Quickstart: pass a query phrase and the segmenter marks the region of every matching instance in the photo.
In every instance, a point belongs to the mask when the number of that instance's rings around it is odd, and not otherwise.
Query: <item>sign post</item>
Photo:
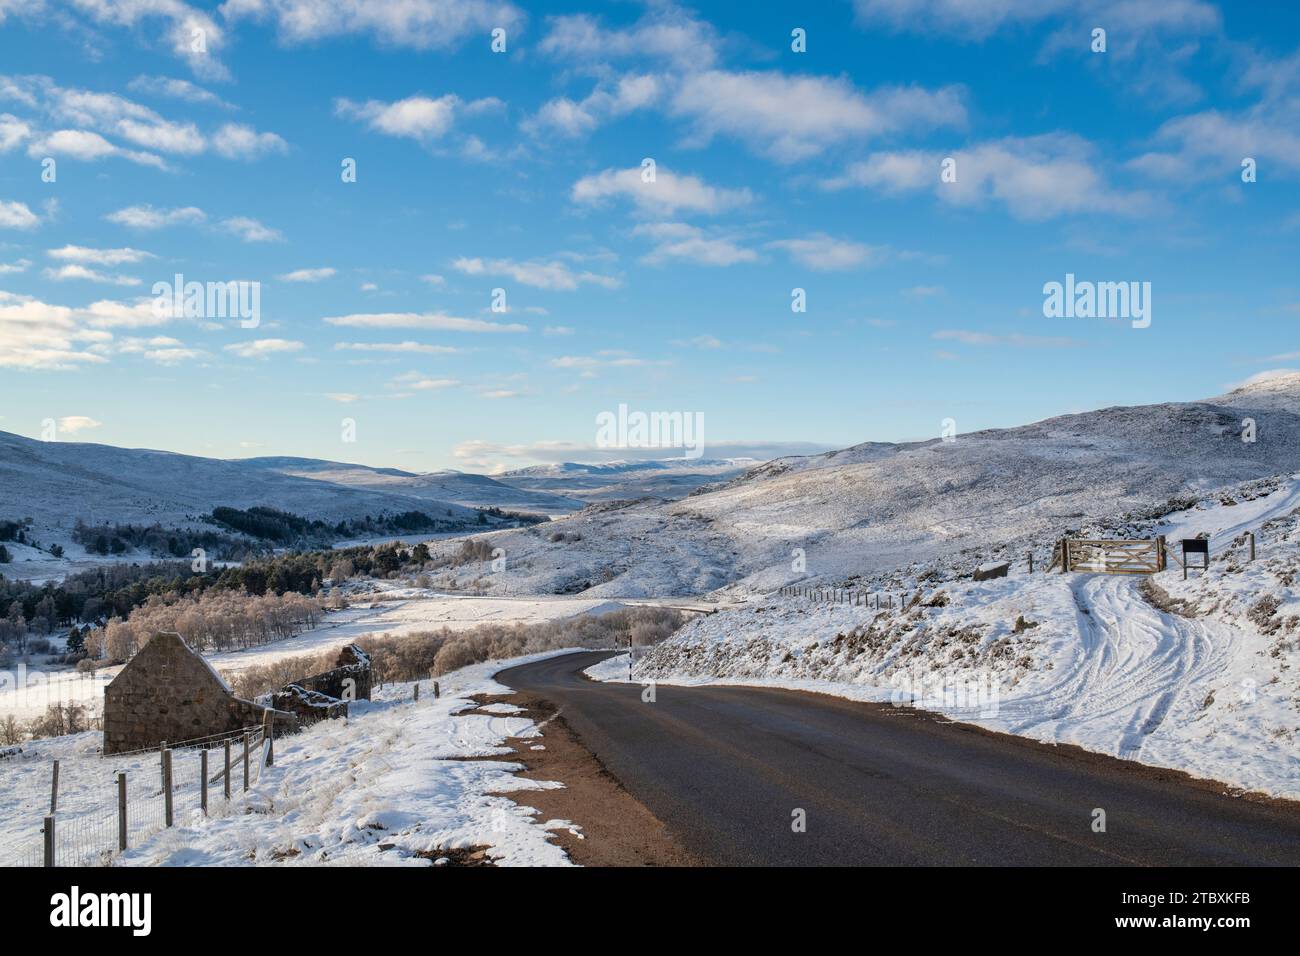
[[[1183,563],[1184,580],[1187,580],[1188,562],[1188,555],[1197,553],[1204,555],[1203,571],[1209,572],[1209,541],[1205,538],[1194,538],[1192,539],[1182,539]]]

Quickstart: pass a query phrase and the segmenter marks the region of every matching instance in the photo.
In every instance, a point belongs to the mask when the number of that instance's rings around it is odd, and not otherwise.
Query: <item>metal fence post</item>
[[[246,730],[243,734],[243,756],[242,760],[243,768],[243,789],[246,793],[250,786],[249,765],[250,736]]]
[[[273,751],[274,741],[274,722],[272,714],[268,711],[265,716],[263,733],[267,744],[267,750],[265,764],[267,766],[273,766],[274,762],[274,755]]]
[[[231,742],[228,736],[224,741],[224,795],[227,802],[231,797]]]
[[[50,814],[57,813],[58,789],[59,779],[60,761],[56,758],[53,762],[50,809]]]
[[[172,783],[172,751],[168,749],[163,751],[162,757],[163,763],[163,782],[165,817],[165,826],[169,828],[174,825],[174,810],[173,801],[174,797]]]
[[[208,769],[208,750],[205,746],[201,751],[201,808],[204,815],[208,815],[208,782],[209,778]]]
[[[1252,532],[1248,532],[1249,556],[1249,561],[1254,561],[1256,558],[1256,535]],[[57,774],[57,761],[56,763],[56,776]]]
[[[117,776],[118,822],[118,835],[119,851],[123,852],[127,849],[128,839],[127,794],[127,772],[119,772]]]
[[[55,867],[55,816],[52,814],[45,817],[43,830],[44,840],[44,867]]]

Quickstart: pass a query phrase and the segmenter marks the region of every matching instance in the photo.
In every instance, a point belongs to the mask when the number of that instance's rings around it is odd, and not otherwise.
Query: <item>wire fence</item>
[[[778,593],[784,596],[805,598],[814,602],[840,604],[863,607],[878,610],[902,610],[909,606],[909,602],[916,600],[916,596],[910,597],[905,593],[878,592],[853,589],[816,586],[791,585],[779,587]]]
[[[219,814],[257,783],[270,755],[271,742],[260,726],[143,750],[107,755],[83,755],[48,762],[51,784],[49,814],[32,813],[32,828],[20,828],[30,834],[0,845],[0,866],[110,866],[115,856],[163,830],[198,815]]]

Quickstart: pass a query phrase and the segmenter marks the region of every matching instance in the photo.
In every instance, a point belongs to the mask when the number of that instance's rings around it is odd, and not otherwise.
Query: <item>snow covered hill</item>
[[[120,448],[100,444],[38,441],[0,431],[0,520],[33,519],[29,533],[46,548],[59,543],[68,557],[56,560],[45,553],[11,545],[15,563],[4,565],[3,573],[12,577],[56,577],[78,567],[84,549],[72,542],[71,533],[77,519],[91,525],[110,523],[195,527],[200,516],[221,505],[239,508],[268,506],[328,522],[416,510],[476,526],[477,512],[456,503],[375,488],[355,487],[288,475],[238,461],[226,461],[153,450]]]
[[[621,507],[594,507],[554,525],[493,535],[493,544],[506,552],[508,568],[492,580],[503,591],[637,596],[700,593],[737,582],[761,592],[806,576],[823,582],[869,577],[940,556],[973,566],[991,557],[1037,548],[1043,560],[1050,542],[1068,531],[1168,512],[1214,488],[1293,471],[1300,459],[1300,414],[1287,409],[1290,402],[1300,411],[1300,375],[1283,386],[1248,387],[1232,393],[1230,405],[1213,401],[1110,408],[1055,418],[1017,428],[993,429],[907,445],[866,444],[838,453],[768,463],[722,485],[670,503],[643,502]],[[1245,418],[1255,420],[1255,441],[1242,441]]]
[[[493,507],[547,514],[562,514],[580,510],[586,503],[558,494],[517,487],[485,475],[448,470],[420,474],[391,468],[375,468],[362,465],[303,458],[264,457],[241,460],[241,464],[267,469],[282,474],[338,484],[342,486],[394,493],[437,503],[450,502],[468,507]]]
[[[496,476],[500,481],[521,489],[550,492],[586,502],[599,502],[648,498],[671,500],[683,497],[703,486],[736,477],[759,463],[753,458],[723,459],[674,459],[612,462],[601,464],[585,464],[569,462],[537,466],[506,472]]]

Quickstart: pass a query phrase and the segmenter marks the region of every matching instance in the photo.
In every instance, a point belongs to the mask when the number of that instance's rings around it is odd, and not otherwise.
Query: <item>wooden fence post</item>
[[[418,679],[414,684],[413,702],[418,703],[419,699],[420,691],[420,685]]]
[[[250,783],[249,753],[250,749],[250,737],[249,732],[245,731],[242,738],[243,742],[243,756],[242,760],[243,772],[243,789],[245,792],[249,789]]]
[[[44,818],[43,837],[43,864],[46,868],[55,866],[55,817],[52,813]]]
[[[208,758],[209,752],[206,747],[201,750],[201,808],[204,816],[208,816],[208,788],[209,784],[208,763]]]
[[[1256,535],[1252,532],[1248,532],[1249,558],[1250,562],[1256,560]]]
[[[440,687],[438,681],[433,681],[433,691],[435,699],[440,697]]]
[[[1061,553],[1061,559],[1062,573],[1069,573],[1069,538],[1062,538],[1060,543]]]
[[[118,826],[118,834],[119,852],[123,852],[127,849],[128,841],[127,792],[127,772],[119,772],[117,776]]]
[[[165,826],[169,828],[174,825],[174,812],[173,801],[174,797],[172,783],[172,750],[163,750],[163,782],[165,817]]]
[[[1027,552],[1028,564],[1028,573],[1031,574],[1033,573],[1033,551]]]
[[[228,736],[224,741],[224,795],[227,802],[231,797],[231,774],[232,770],[231,759],[231,741]]]
[[[53,762],[50,809],[50,814],[57,813],[58,792],[60,761],[56,758]]]
[[[270,711],[267,711],[264,719],[264,737],[267,743],[267,752],[265,766],[273,766],[274,762],[274,755],[273,751],[274,739],[274,721],[273,716]]]

